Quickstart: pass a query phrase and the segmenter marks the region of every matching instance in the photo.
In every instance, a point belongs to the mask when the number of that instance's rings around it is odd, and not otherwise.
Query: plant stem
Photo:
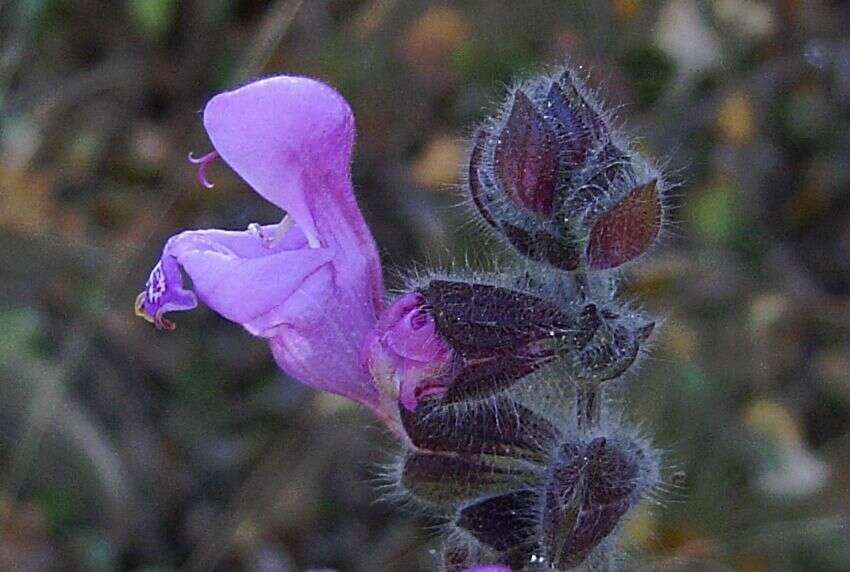
[[[576,409],[578,428],[583,429],[590,428],[598,422],[600,409],[599,404],[598,388],[595,384],[582,382],[577,389]]]

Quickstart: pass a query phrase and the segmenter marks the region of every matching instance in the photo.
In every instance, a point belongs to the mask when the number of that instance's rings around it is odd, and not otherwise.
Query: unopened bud
[[[592,270],[614,268],[628,262],[644,253],[656,240],[662,224],[662,207],[657,188],[658,180],[654,179],[643,185],[634,187],[626,196],[607,210],[596,220],[591,229],[586,249],[588,268]]]
[[[475,498],[512,490],[517,480],[528,474],[527,466],[511,458],[486,455],[458,455],[447,453],[432,453],[418,452],[408,455],[404,462],[401,483],[406,491],[418,499],[433,504],[452,504]]]
[[[554,129],[538,111],[528,97],[521,91],[517,91],[506,124],[498,136],[494,151],[495,177],[501,189],[513,202],[533,214],[549,217],[553,214],[558,164],[557,138]]]
[[[401,484],[404,490],[419,500],[434,504],[455,504],[479,497],[486,497],[511,491],[516,487],[516,483],[527,481],[534,476],[534,463],[544,463],[549,451],[547,445],[557,439],[558,431],[552,424],[522,405],[501,399],[494,402],[493,406],[462,416],[457,412],[434,401],[426,402],[412,412],[400,407],[401,418],[405,430],[416,450],[407,454],[403,461],[401,476]]]
[[[657,482],[657,461],[633,440],[620,436],[610,438],[598,436],[584,442],[565,443],[553,459],[552,470],[544,496],[542,546],[550,565],[559,570],[566,570],[582,564],[596,547],[616,529],[621,519],[640,499],[647,489]]]
[[[451,380],[439,394],[444,403],[479,399],[502,391],[557,357],[556,349],[562,335],[571,328],[570,318],[556,305],[535,295],[504,287],[461,281],[433,280],[418,290],[423,302],[423,307],[435,323],[435,332],[453,352],[455,359]]]
[[[665,188],[661,175],[642,158],[630,150],[619,133],[612,128],[608,116],[574,74],[568,70],[556,78],[539,77],[515,89],[497,118],[476,133],[469,163],[468,184],[472,202],[484,220],[523,256],[565,270],[602,270],[618,267],[645,252],[656,241],[664,216],[662,197]]]
[[[522,568],[528,563],[538,547],[538,521],[539,517],[538,498],[538,491],[531,489],[521,489],[509,493],[484,499],[469,505],[460,510],[455,524],[473,536],[481,543],[502,554],[505,562],[513,567]]]
[[[547,452],[547,444],[553,442],[559,434],[554,425],[528,408],[510,401],[499,399],[491,406],[477,410],[472,415],[455,412],[435,401],[427,402],[415,411],[400,410],[401,419],[405,430],[411,441],[419,449],[438,452],[451,452],[459,454],[486,454],[541,461]]]
[[[557,424],[506,395],[496,399],[486,407],[458,408],[429,401],[413,412],[400,409],[402,422],[413,446],[401,459],[400,488],[415,499],[432,506],[451,518],[455,530],[445,548],[457,564],[468,562],[467,555],[525,570],[531,562],[562,571],[587,563],[600,563],[607,555],[596,549],[614,533],[623,517],[659,482],[658,455],[629,429],[602,423],[587,429]]]
[[[594,304],[590,303],[584,307],[576,321],[576,327],[564,353],[574,379],[585,381],[601,382],[617,378],[626,372],[636,360],[643,345],[650,337],[656,324],[639,314],[609,309],[600,309]]]

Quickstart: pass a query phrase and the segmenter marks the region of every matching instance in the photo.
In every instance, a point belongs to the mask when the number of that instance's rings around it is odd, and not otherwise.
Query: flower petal
[[[331,185],[321,190],[304,188],[303,171],[309,169],[337,179],[346,179],[353,138],[353,118],[347,103],[331,88],[319,82],[298,77],[272,77],[217,96],[207,104],[204,114],[204,123],[215,148],[232,168],[263,197],[284,209],[298,221],[309,238],[318,234],[314,218],[312,190],[321,194],[338,194],[347,185]]]
[[[254,230],[242,231],[202,230],[184,232],[171,238],[164,248],[162,259],[164,268],[175,268],[179,264],[191,278],[198,297],[211,308],[226,318],[242,325],[254,335],[267,336],[282,321],[276,312],[312,273],[333,259],[332,249],[297,248],[305,242],[303,235],[297,228],[290,230],[281,242],[271,247],[266,246],[262,237],[263,232],[273,232],[275,225],[268,225],[259,232]],[[169,276],[171,282],[180,275],[178,271]]]
[[[301,382],[312,387],[346,396],[370,407],[381,416],[387,416],[379,410],[379,392],[366,370],[359,361],[360,343],[375,323],[371,307],[336,287],[334,267],[326,264],[309,276],[300,287],[275,313],[280,322],[270,341],[273,354],[280,368]]]
[[[153,323],[160,329],[174,329],[174,324],[162,316],[167,312],[192,309],[197,306],[197,298],[193,292],[182,287],[182,277],[179,266],[173,258],[164,256],[153,268],[146,283],[145,290],[136,297],[135,314]]]
[[[347,102],[329,86],[308,78],[278,76],[255,82],[233,91],[218,95],[209,102],[204,113],[204,124],[215,149],[228,164],[263,197],[285,210],[298,224],[311,247],[338,247],[339,255],[335,261],[338,286],[362,291],[370,300],[376,317],[383,306],[383,285],[380,262],[374,242],[358,208],[351,185],[349,164],[354,134],[353,116]]]

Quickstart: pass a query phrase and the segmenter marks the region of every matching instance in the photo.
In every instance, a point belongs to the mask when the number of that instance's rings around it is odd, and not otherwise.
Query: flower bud
[[[509,493],[482,499],[461,509],[454,524],[470,534],[483,544],[499,553],[503,554],[503,562],[514,568],[524,568],[538,549],[539,496],[537,490],[522,488]]]
[[[457,513],[455,524],[489,548],[503,555],[504,562],[520,567],[535,559],[557,570],[571,569],[587,561],[598,546],[614,532],[622,518],[657,480],[656,460],[637,443],[628,437],[616,435],[579,438],[572,437],[560,443],[541,471],[547,471],[547,477],[540,482],[529,476],[514,479],[514,489],[464,503]]]
[[[657,238],[662,222],[662,207],[658,193],[658,179],[653,179],[648,182],[633,188],[618,202],[614,204],[600,216],[591,227],[586,250],[588,268],[592,270],[614,268],[632,260],[647,250]]]
[[[435,279],[419,289],[439,332],[459,355],[469,358],[483,358],[510,353],[523,346],[551,338],[554,332],[570,328],[571,321],[557,305],[538,296],[510,288],[471,282]]]
[[[451,504],[498,492],[506,492],[512,490],[517,480],[527,473],[527,468],[510,458],[481,455],[471,455],[459,456],[452,453],[441,454],[417,452],[409,455],[403,465],[401,484],[407,492],[419,499],[431,504]]]
[[[557,439],[559,433],[554,425],[525,406],[503,399],[497,399],[492,407],[482,408],[469,415],[457,413],[435,401],[427,402],[415,411],[399,410],[403,426],[413,445],[419,449],[436,452],[446,452],[465,455],[482,454],[515,458],[520,460],[542,462],[547,452],[547,444]]]
[[[491,123],[480,128],[475,136],[469,162],[468,185],[472,202],[484,221],[523,256],[568,271],[584,267],[591,271],[615,268],[639,256],[653,244],[659,233],[664,213],[662,198],[665,187],[659,173],[641,157],[630,150],[619,132],[612,128],[609,117],[570,69],[555,77],[539,77],[513,90],[503,109]]]
[[[521,483],[534,480],[538,471],[534,466],[545,464],[550,443],[557,440],[559,432],[550,422],[522,405],[500,398],[495,401],[492,407],[482,408],[472,414],[460,413],[437,402],[426,402],[414,412],[400,408],[402,422],[405,430],[416,450],[408,453],[401,462],[400,485],[410,495],[429,504],[455,506],[471,502],[478,498],[510,493]]]
[[[564,443],[553,459],[550,477],[545,487],[543,503],[541,543],[547,560],[556,569],[565,570],[582,564],[595,548],[614,531],[623,515],[639,500],[642,484],[642,472],[653,472],[655,467],[641,467],[647,463],[645,455],[632,440],[621,438],[609,438],[598,436],[588,441]]]
[[[485,284],[443,280],[433,280],[419,290],[436,324],[436,330],[457,355],[459,364],[449,387],[443,396],[444,403],[479,399],[503,390],[557,357],[557,350],[562,335],[571,329],[571,319],[559,307],[544,299],[518,290]]]
[[[643,344],[648,340],[654,329],[655,323],[642,315],[605,308],[601,309],[591,302],[583,308],[575,322],[576,326],[564,352],[569,369],[576,380],[598,382],[606,381],[617,378],[626,372],[636,360]]]
[[[503,287],[458,281],[433,280],[413,292],[402,296],[386,309],[372,333],[365,339],[360,361],[370,373],[384,396],[397,399],[410,412],[423,400],[440,398],[441,402],[448,403],[480,399],[498,393],[557,357],[563,336],[572,329],[571,319],[552,303],[530,294]]]
[[[558,154],[555,130],[536,109],[530,99],[521,91],[517,91],[508,118],[495,144],[494,155],[495,176],[502,191],[516,204],[529,212],[547,217],[552,215],[554,203],[558,163]]]
[[[446,542],[444,554],[460,565],[470,555],[524,570],[532,561],[559,570],[570,569],[586,563],[594,570],[610,556],[601,546],[610,544],[622,518],[659,482],[658,456],[651,447],[628,428],[619,425],[620,416],[608,414],[592,426],[581,429],[558,409],[552,412],[558,420],[550,419],[504,394],[485,408],[456,409],[431,401],[412,412],[401,408],[401,421],[413,447],[401,459],[398,484],[405,493],[447,515],[455,529]]]

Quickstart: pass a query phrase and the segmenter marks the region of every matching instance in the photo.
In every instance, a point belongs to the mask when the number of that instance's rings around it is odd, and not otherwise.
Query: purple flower
[[[419,292],[402,295],[382,315],[377,325],[364,344],[361,360],[364,368],[368,369],[383,394],[393,401],[397,400],[409,411],[415,410],[418,402],[426,397],[440,395],[446,392],[452,380],[450,373],[455,354],[442,337],[438,335],[433,317],[423,308],[424,298]]]
[[[209,161],[219,156],[262,197],[287,212],[279,224],[253,225],[242,231],[188,230],[170,238],[136,303],[136,312],[161,328],[172,329],[174,324],[164,317],[165,312],[192,309],[201,301],[226,318],[241,325],[253,335],[268,339],[275,359],[284,372],[308,385],[360,401],[381,415],[379,393],[359,359],[360,347],[382,311],[384,296],[380,263],[375,244],[358,208],[352,189],[349,165],[354,135],[353,115],[346,101],[330,87],[311,79],[281,76],[262,80],[212,98],[204,112],[204,124],[215,151],[200,160],[199,177],[206,185],[203,170]],[[194,292],[183,287],[181,269],[191,278]]]

